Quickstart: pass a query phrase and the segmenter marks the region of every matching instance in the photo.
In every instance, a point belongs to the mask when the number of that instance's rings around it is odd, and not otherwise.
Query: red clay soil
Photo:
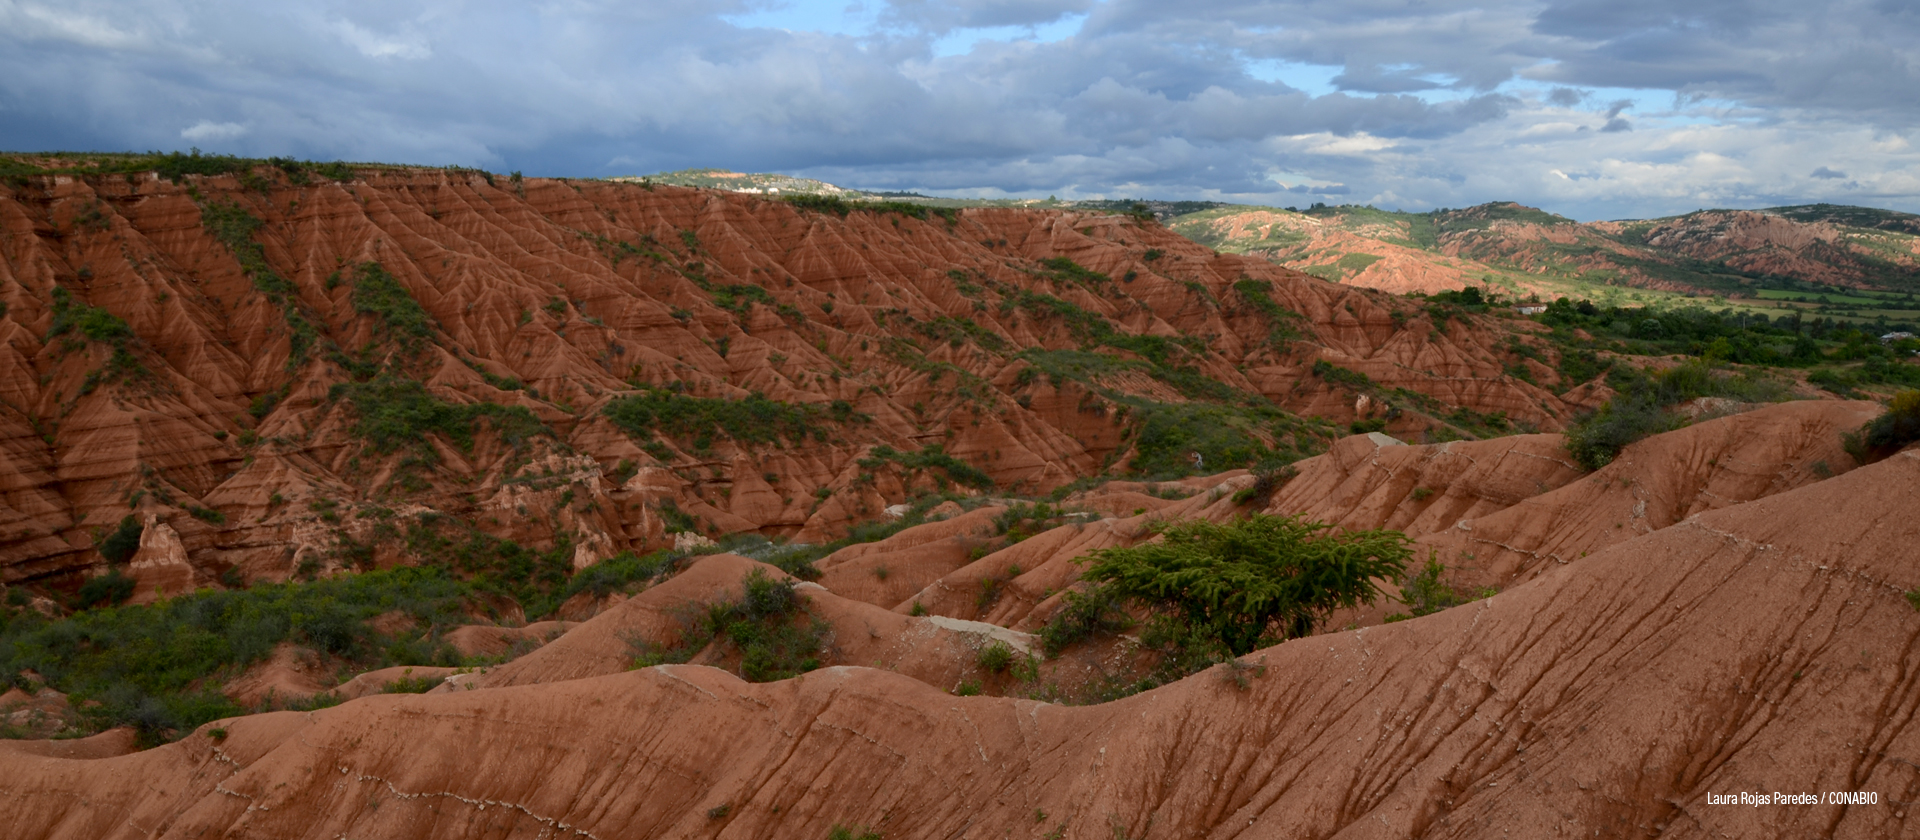
[[[1842,449],[1841,433],[1853,431],[1884,410],[1879,404],[1861,401],[1798,401],[1769,406],[1746,413],[1705,421],[1628,446],[1612,463],[1573,482],[1485,515],[1462,515],[1429,523],[1419,543],[1436,550],[1441,561],[1455,570],[1459,585],[1506,587],[1609,546],[1620,544],[1704,513],[1801,487],[1853,468],[1854,459]]]
[[[1416,435],[1459,406],[1557,430],[1573,410],[1547,390],[1505,375],[1509,338],[1538,324],[1473,316],[1436,331],[1423,310],[1390,295],[1331,284],[1252,258],[1222,255],[1127,215],[983,209],[918,219],[895,213],[820,213],[733,192],[557,180],[490,183],[477,172],[366,170],[359,181],[294,183],[264,167],[245,185],[236,176],[32,178],[0,187],[0,581],[69,588],[106,567],[95,545],[126,514],[156,524],[135,570],[142,600],[232,579],[282,581],[302,569],[328,575],[354,564],[341,539],[377,543],[378,510],[439,511],[529,545],[573,533],[577,566],[673,541],[660,506],[669,502],[707,529],[829,540],[935,480],[927,474],[859,464],[876,444],[913,452],[930,443],[988,473],[1002,490],[1046,491],[1126,456],[1125,419],[1084,385],[1033,375],[1020,350],[1083,348],[1087,323],[1017,303],[1029,292],[1068,301],[1123,335],[1209,337],[1206,353],[1174,359],[1219,383],[1340,423],[1387,408],[1310,373],[1322,359],[1437,402],[1403,406],[1392,431]],[[436,437],[427,466],[416,453],[372,451],[353,435],[354,413],[331,393],[363,352],[394,360],[442,401],[525,406],[553,430],[516,448],[482,425],[470,450]],[[825,423],[820,438],[755,447],[681,440],[649,453],[598,412],[639,383],[706,397],[766,396],[825,409],[839,399],[870,421]],[[365,264],[378,262],[426,312],[431,336],[409,352],[355,295]],[[206,229],[202,211],[233,204],[261,223],[248,240],[289,291],[280,296]],[[54,336],[56,292],[125,321],[130,337],[72,329]],[[1271,341],[1275,325],[1235,284],[1266,282],[1300,341]],[[1168,384],[1123,370],[1103,386],[1165,401],[1181,399]],[[1110,279],[1061,274],[1040,261],[1063,257]],[[374,549],[375,566],[404,561],[388,544]]]
[[[1920,705],[1920,617],[1903,593],[1920,587],[1911,547],[1920,541],[1920,452],[1914,452],[1755,500],[1698,512],[1670,526],[1558,564],[1494,597],[1415,620],[1298,640],[1251,654],[1242,690],[1224,666],[1122,701],[1082,708],[995,697],[953,697],[920,681],[878,669],[839,666],[778,683],[751,685],[710,667],[665,666],[578,680],[417,696],[378,695],[310,713],[274,713],[221,722],[223,741],[203,731],[174,744],[123,757],[74,760],[0,750],[10,831],[21,839],[241,836],[268,838],[825,837],[832,825],[869,826],[889,837],[1070,837],[1904,836],[1920,783],[1920,732],[1909,728]],[[1879,805],[1720,805],[1708,797],[1753,792],[1817,793],[1876,791]]]

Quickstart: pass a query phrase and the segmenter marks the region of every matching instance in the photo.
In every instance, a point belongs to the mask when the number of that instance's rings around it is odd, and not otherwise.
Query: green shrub
[[[789,678],[821,667],[819,656],[831,627],[825,622],[811,617],[791,581],[769,578],[761,569],[754,569],[743,578],[740,599],[709,604],[704,611],[687,617],[676,645],[665,647],[643,640],[629,640],[636,652],[634,668],[685,661],[715,639],[724,640],[740,657],[740,677],[753,682],[770,682]]]
[[[1596,470],[1611,462],[1626,446],[1643,438],[1674,429],[1677,421],[1650,398],[1643,396],[1624,400],[1617,397],[1601,407],[1598,411],[1566,430],[1566,448],[1575,461],[1588,470]]]
[[[47,335],[47,341],[64,334],[76,333],[82,338],[108,345],[113,349],[108,362],[102,369],[88,372],[80,389],[82,395],[90,393],[104,381],[122,381],[145,376],[149,373],[131,350],[137,338],[125,321],[105,310],[74,301],[71,294],[65,288],[55,287],[53,291],[53,319]]]
[[[936,341],[945,341],[957,346],[971,339],[981,347],[996,352],[1006,349],[1007,343],[1004,338],[976,321],[941,315],[931,320],[916,323],[914,327],[917,331]]]
[[[715,285],[709,291],[715,304],[721,308],[738,313],[744,313],[756,302],[770,307],[775,305],[775,299],[765,288],[752,284]]]
[[[856,208],[854,204],[836,196],[826,195],[809,194],[799,195],[783,196],[781,200],[797,209],[823,213],[831,213],[838,216],[844,217]]]
[[[444,680],[425,676],[403,676],[386,683],[382,689],[382,693],[391,694],[416,694],[425,693],[443,684]]]
[[[86,580],[79,589],[77,600],[77,607],[83,610],[101,606],[110,606],[118,604],[130,598],[134,593],[136,586],[135,580],[122,574],[118,568],[111,568],[107,574],[93,577]]]
[[[1402,582],[1402,599],[1410,608],[1410,617],[1421,617],[1455,606],[1477,600],[1474,595],[1462,593],[1441,580],[1446,568],[1431,553],[1427,562],[1416,571],[1411,571]]]
[[[1319,377],[1330,383],[1340,384],[1356,390],[1372,389],[1376,385],[1367,375],[1333,364],[1324,360],[1316,360],[1310,370],[1314,376]]]
[[[242,171],[251,166],[252,161],[225,155],[203,155],[195,148],[190,155],[174,151],[151,162],[151,170],[177,185],[185,175],[218,175]]]
[[[47,340],[73,331],[90,340],[123,347],[135,334],[125,321],[103,309],[76,302],[66,289],[57,286],[53,291],[53,318],[47,334]]]
[[[1082,267],[1070,258],[1063,256],[1039,260],[1040,264],[1046,268],[1059,280],[1076,283],[1097,289],[1112,282],[1108,275]]]
[[[982,669],[992,673],[1004,673],[1011,669],[1015,655],[1013,649],[1004,642],[994,641],[980,650],[976,657],[976,664]]]
[[[1591,350],[1564,350],[1560,353],[1558,369],[1561,379],[1561,393],[1579,385],[1587,383],[1609,372],[1613,364],[1611,360],[1604,360]]]
[[[1904,390],[1894,396],[1887,411],[1867,424],[1861,431],[1861,441],[1868,449],[1886,451],[1894,450],[1920,439],[1920,390]]]
[[[563,531],[549,548],[530,547],[477,530],[467,523],[437,514],[425,514],[408,527],[402,536],[404,548],[418,559],[422,566],[465,578],[473,587],[510,598],[521,606],[527,616],[546,616],[559,606],[571,578],[573,547],[570,536]]]
[[[1010,542],[1017,543],[1029,537],[1051,529],[1073,514],[1071,510],[1045,502],[1032,503],[1024,502],[1013,502],[993,519],[993,533],[1008,536]]]
[[[843,217],[856,210],[877,213],[895,213],[926,221],[931,215],[938,215],[951,224],[957,222],[958,211],[953,208],[934,207],[903,201],[851,201],[835,196],[811,194],[803,195],[783,196],[781,200],[799,209],[822,213],[830,213]]]
[[[743,599],[723,612],[711,613],[717,620],[718,630],[741,651],[741,676],[751,682],[765,682],[785,679],[820,667],[819,654],[830,626],[814,618],[796,624],[796,619],[808,618],[792,583],[770,578],[755,569],[743,583]]]
[[[204,229],[232,253],[257,290],[273,295],[283,296],[293,291],[292,284],[273,271],[266,261],[264,247],[251,238],[265,223],[234,201],[213,201],[200,207]]]
[[[136,516],[128,515],[123,518],[115,529],[102,540],[99,549],[102,556],[111,564],[122,564],[128,562],[138,550],[140,541],[144,531],[144,526]]]
[[[670,499],[665,499],[656,504],[656,510],[662,520],[664,528],[668,533],[683,532],[692,532],[697,533],[703,531],[698,521],[691,515],[679,510],[677,503]]]
[[[636,584],[644,584],[672,570],[674,560],[667,551],[655,552],[639,557],[630,551],[620,553],[574,574],[565,587],[554,599],[561,603],[582,592],[587,592],[596,597],[603,597],[618,592],[627,591]]]
[[[1253,484],[1235,493],[1232,500],[1235,505],[1251,505],[1263,508],[1270,500],[1274,493],[1298,475],[1298,471],[1292,464],[1268,462],[1258,466],[1252,471],[1255,479]]]
[[[1235,656],[1250,652],[1272,631],[1282,639],[1307,635],[1334,610],[1374,602],[1382,593],[1375,581],[1402,575],[1411,552],[1406,536],[1398,531],[1376,530],[1322,534],[1335,526],[1291,517],[1256,515],[1232,523],[1184,522],[1164,529],[1162,542],[1097,550],[1084,559],[1092,562],[1082,579],[1104,583],[1116,595],[1178,619],[1189,631],[1213,639]]]
[[[848,827],[836,823],[830,831],[827,840],[883,840],[883,836],[879,833],[871,830],[864,826]]]
[[[1133,626],[1134,621],[1122,608],[1122,600],[1116,591],[1103,586],[1093,586],[1082,592],[1070,591],[1063,596],[1062,604],[1048,620],[1039,633],[1043,651],[1049,657],[1057,656],[1070,646],[1097,634],[1111,634],[1121,632]]]

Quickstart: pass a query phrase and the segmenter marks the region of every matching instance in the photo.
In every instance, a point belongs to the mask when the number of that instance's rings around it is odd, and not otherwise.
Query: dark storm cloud
[[[1847,177],[1846,173],[1834,170],[1824,166],[1816,168],[1808,177],[1819,179],[1844,179]]]
[[[1857,174],[1847,188],[1898,197],[1920,195],[1906,135],[1916,116],[1916,13],[1898,3],[1554,1],[1489,4],[1443,0],[1201,0],[1178,4],[1140,0],[868,0],[874,28],[858,36],[740,24],[782,4],[760,0],[572,1],[540,5],[460,0],[294,4],[206,0],[0,2],[0,148],[203,149],[247,154],[474,165],[547,174],[624,174],[700,165],[799,172],[857,185],[941,190],[1284,200],[1303,178],[1319,194],[1429,207],[1513,198],[1576,213],[1596,201],[1700,201],[1728,182],[1743,185],[1726,200],[1839,187],[1838,167]],[[1083,23],[1061,41],[1006,40],[1006,30]],[[936,45],[986,30],[999,34],[952,55],[935,54]],[[1807,156],[1833,163],[1803,176]],[[1778,150],[1842,146],[1836,154]]]

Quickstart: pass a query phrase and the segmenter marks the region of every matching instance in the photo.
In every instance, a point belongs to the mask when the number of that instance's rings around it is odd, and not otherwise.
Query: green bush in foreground
[[[1247,654],[1272,635],[1284,639],[1306,636],[1334,610],[1372,603],[1383,594],[1375,581],[1396,579],[1403,574],[1411,552],[1406,536],[1398,531],[1376,530],[1326,534],[1333,526],[1292,517],[1257,515],[1226,524],[1190,520],[1164,529],[1162,542],[1097,550],[1086,558],[1093,562],[1082,578],[1100,583],[1117,597],[1130,600],[1177,620],[1187,633],[1210,639],[1235,656]]]

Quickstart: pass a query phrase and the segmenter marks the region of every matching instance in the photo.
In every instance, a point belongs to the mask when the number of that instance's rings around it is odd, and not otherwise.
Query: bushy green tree
[[[1114,594],[1180,618],[1191,632],[1210,637],[1235,656],[1251,652],[1271,631],[1283,639],[1308,635],[1335,610],[1374,602],[1383,594],[1376,582],[1402,576],[1412,549],[1404,533],[1388,530],[1335,532],[1332,525],[1285,516],[1257,515],[1224,524],[1201,521],[1184,522],[1164,529],[1161,541],[1134,546],[1103,549],[1088,555],[1092,563],[1082,578],[1098,582]]]
[[[137,553],[144,530],[143,524],[134,516],[130,515],[123,518],[114,531],[110,533],[102,540],[99,550],[103,557],[113,564],[119,564],[127,562]]]

